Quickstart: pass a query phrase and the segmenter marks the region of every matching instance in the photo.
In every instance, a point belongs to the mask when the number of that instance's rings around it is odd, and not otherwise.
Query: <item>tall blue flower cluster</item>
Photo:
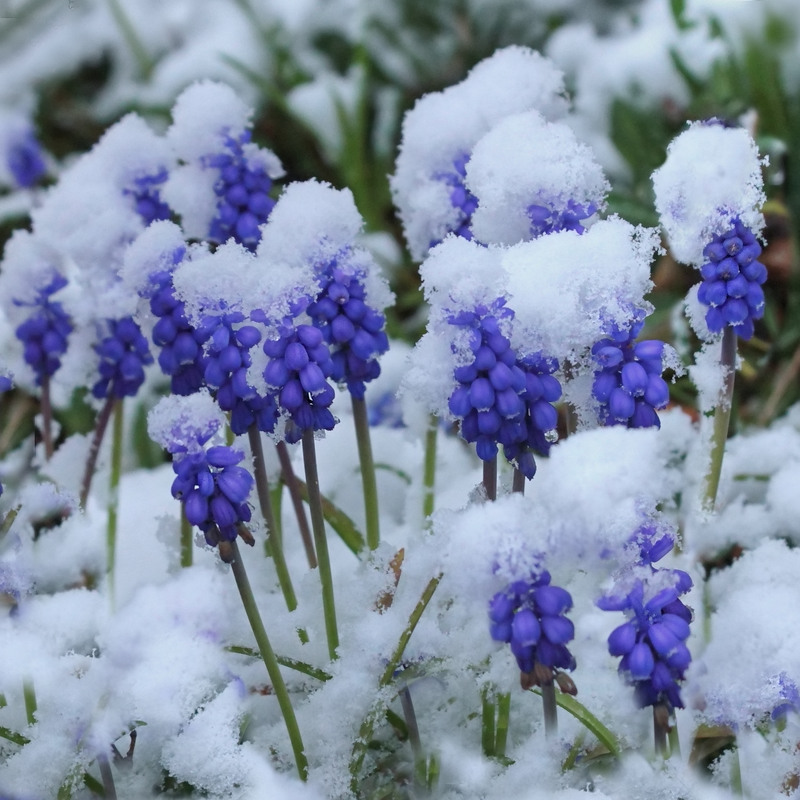
[[[203,532],[208,544],[212,546],[220,545],[220,553],[225,559],[226,553],[222,543],[234,541],[239,534],[249,542],[251,537],[239,527],[251,519],[251,511],[246,502],[254,482],[249,470],[237,465],[244,457],[244,453],[227,446],[213,446],[182,454],[177,454],[173,462],[173,470],[176,475],[172,485],[172,495],[183,503],[187,520]]]
[[[276,391],[279,409],[287,413],[286,442],[293,443],[299,441],[306,430],[332,430],[336,422],[329,408],[336,394],[328,379],[332,376],[333,365],[328,347],[319,328],[305,324],[294,325],[286,324],[281,327],[279,338],[265,341],[262,348],[269,359],[264,371],[265,382]]]
[[[43,377],[55,374],[61,364],[61,358],[67,350],[67,340],[73,326],[61,303],[50,299],[51,295],[67,285],[67,279],[60,275],[55,275],[52,280],[37,293],[36,299],[33,303],[13,302],[19,306],[32,306],[33,312],[16,330],[16,336],[24,345],[24,360],[34,371],[37,385],[41,385]]]
[[[576,662],[566,645],[574,638],[574,624],[564,615],[572,606],[572,596],[563,588],[552,585],[550,573],[543,569],[526,579],[513,582],[506,589],[495,594],[489,604],[490,634],[497,641],[509,643],[522,674],[527,677],[527,685],[539,685],[551,683],[557,670],[574,670]]]
[[[338,383],[345,383],[351,394],[358,399],[364,398],[365,383],[377,378],[380,373],[379,356],[388,350],[388,338],[385,332],[385,316],[367,304],[363,273],[351,274],[339,267],[335,259],[320,271],[321,290],[315,301],[308,308],[308,313],[323,335],[323,339],[330,349],[332,365],[330,377]]]
[[[692,588],[692,580],[688,574],[679,569],[656,569],[652,563],[664,556],[673,546],[672,537],[655,528],[644,527],[637,533],[638,557],[633,569],[615,591],[596,602],[602,610],[625,612],[628,620],[613,630],[608,639],[608,647],[610,655],[621,657],[618,671],[634,689],[638,706],[664,706],[669,710],[684,706],[679,689],[692,657],[685,641],[689,638],[692,610],[679,599]]]
[[[457,220],[452,229],[455,234],[468,240],[473,238],[471,227],[471,219],[478,205],[478,200],[469,190],[466,186],[466,167],[470,158],[470,154],[462,153],[453,160],[453,167],[451,171],[439,173],[436,178],[450,188],[449,195],[450,203],[457,212]],[[430,247],[436,246],[440,240],[430,242]]]
[[[567,230],[574,231],[580,234],[587,230],[581,223],[597,213],[597,207],[593,202],[585,205],[577,203],[570,198],[565,208],[556,209],[546,205],[534,204],[527,207],[527,215],[530,222],[531,235],[534,239],[539,236],[555,232]]]
[[[153,363],[153,358],[149,350],[148,344],[139,327],[132,317],[127,317],[117,320],[107,320],[108,334],[93,346],[100,359],[98,370],[100,377],[92,387],[92,394],[97,398],[134,396],[144,381],[144,366]]]
[[[476,444],[477,456],[486,462],[496,457],[499,445],[503,445],[505,454],[529,479],[535,473],[535,464],[528,447],[540,448],[540,452],[547,452],[546,432],[555,427],[557,415],[551,403],[561,395],[560,385],[551,373],[555,367],[553,362],[538,355],[518,360],[508,338],[501,331],[501,321],[513,319],[513,313],[500,298],[491,307],[479,304],[474,311],[463,311],[451,314],[448,318],[449,324],[466,328],[469,333],[468,345],[473,358],[471,362],[455,369],[454,376],[457,384],[448,401],[449,410],[461,423],[461,435],[468,442]]]
[[[761,286],[767,279],[767,269],[758,259],[761,253],[761,247],[752,231],[736,219],[728,230],[714,238],[704,249],[704,255],[707,260],[700,269],[703,280],[698,290],[698,300],[708,307],[705,320],[710,331],[717,333],[730,325],[742,339],[750,339],[754,332],[754,322],[763,316],[765,304],[764,294]]]
[[[230,420],[231,430],[238,435],[246,432],[253,423],[264,432],[273,432],[277,419],[277,405],[272,394],[261,396],[248,382],[247,372],[252,363],[250,351],[261,339],[261,332],[254,325],[244,324],[245,316],[240,312],[227,312],[214,317],[206,318],[202,327],[206,330],[214,329],[207,342],[204,366],[204,379],[220,407],[231,414]]]
[[[251,131],[245,131],[237,138],[227,136],[225,140],[225,151],[204,158],[204,165],[219,170],[219,176],[214,186],[217,201],[216,214],[211,223],[208,235],[210,241],[222,243],[231,238],[253,251],[260,240],[259,226],[266,221],[275,204],[269,193],[272,188],[272,181],[264,165],[248,160],[244,148],[251,140]]]
[[[594,373],[593,395],[600,405],[600,419],[607,425],[622,424],[631,428],[660,427],[660,421],[656,410],[664,408],[669,401],[669,388],[662,377],[664,342],[657,340],[635,341],[644,324],[644,314],[640,312],[635,317],[631,326],[627,328],[613,326],[609,336],[598,341],[592,348],[593,359],[599,368]]]
[[[125,190],[125,194],[131,195],[134,201],[136,211],[141,216],[146,226],[155,221],[170,219],[171,211],[169,207],[161,198],[160,187],[166,180],[168,176],[167,170],[164,169],[154,174],[142,176],[135,179],[133,188]]]
[[[28,130],[24,135],[12,142],[6,153],[6,164],[11,174],[20,188],[30,188],[45,174],[46,168],[41,147],[32,130]]]
[[[149,302],[150,308],[157,320],[152,332],[153,343],[159,348],[157,360],[162,371],[171,378],[171,392],[183,396],[195,393],[203,384],[205,365],[203,346],[208,340],[213,329],[205,326],[196,329],[189,321],[183,301],[178,299],[173,286],[171,273],[165,270],[150,277],[154,288]],[[177,250],[172,258],[177,263],[183,258],[184,250]]]

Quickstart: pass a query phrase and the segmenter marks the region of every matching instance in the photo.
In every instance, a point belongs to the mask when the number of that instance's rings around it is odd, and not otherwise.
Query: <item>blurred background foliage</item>
[[[402,115],[422,95],[461,80],[472,66],[502,46],[517,43],[547,52],[552,39],[569,26],[589,27],[598,41],[613,39],[646,23],[647,0],[436,0],[397,0],[369,3],[341,0],[307,0],[304,24],[289,24],[291,0],[231,0],[227,12],[240,15],[256,46],[236,48],[225,38],[198,63],[196,76],[227,77],[255,104],[254,139],[277,152],[291,180],[317,178],[351,190],[386,263],[398,304],[389,314],[390,334],[413,342],[423,330],[425,318],[416,267],[405,251],[400,223],[393,210],[388,181],[399,144]],[[800,90],[786,81],[782,64],[798,50],[800,8],[793,16],[765,11],[762,25],[732,37],[723,14],[708,10],[701,22],[683,0],[670,0],[671,21],[679,36],[704,28],[718,55],[709,68],[698,71],[674,46],[669,53],[678,86],[669,98],[654,96],[635,83],[609,99],[607,136],[619,160],[609,176],[614,187],[607,210],[644,225],[656,225],[650,175],[663,161],[668,143],[689,120],[716,117],[733,122],[746,118],[770,163],[767,174],[767,310],[751,341],[740,343],[742,366],[733,412],[734,427],[768,423],[800,399],[800,289],[797,252],[800,233]],[[30,71],[33,114],[40,139],[57,166],[91,147],[113,121],[128,111],[137,111],[161,131],[168,125],[171,102],[183,86],[158,91],[173,52],[194,34],[179,25],[178,5],[173,6],[173,29],[155,34],[148,24],[159,25],[158,0],[122,4],[116,0],[18,0],[0,23],[0,76],[14,59],[27,59],[37,39],[65,24],[87,32],[86,48],[52,66]],[[688,362],[699,343],[675,321],[686,291],[697,281],[694,271],[664,256],[654,267],[654,307],[645,335],[671,340]],[[9,431],[0,442],[0,454],[31,431],[34,407],[30,399],[13,392],[2,400],[0,430]],[[298,91],[321,85],[328,94],[330,113],[314,119],[296,101]],[[60,417],[67,431],[89,429],[92,413],[79,399]],[[0,216],[0,246],[28,218],[11,204]],[[694,414],[694,387],[685,375],[673,385],[673,400]],[[196,2],[187,13],[200,16],[213,9],[209,2]],[[568,87],[577,94],[576,76],[566,69]],[[97,30],[115,31],[105,39]],[[153,454],[139,454],[148,463]]]

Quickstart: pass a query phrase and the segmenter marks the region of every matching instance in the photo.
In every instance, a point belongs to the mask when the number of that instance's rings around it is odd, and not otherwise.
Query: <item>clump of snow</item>
[[[512,244],[531,237],[531,220],[526,210],[533,204],[558,212],[566,210],[570,201],[582,207],[602,211],[605,206],[605,196],[610,187],[590,148],[579,141],[571,129],[563,123],[549,122],[537,110],[505,117],[476,143],[466,169],[466,185],[480,201],[472,219],[473,234],[481,243]]]
[[[143,297],[152,295],[154,277],[160,273],[172,273],[181,254],[187,247],[181,228],[169,220],[160,220],[152,223],[132,242],[125,252],[120,273],[126,287]]]
[[[677,260],[697,266],[704,262],[703,248],[716,236],[728,230],[736,218],[756,234],[763,228],[764,222],[760,209],[765,200],[761,170],[768,160],[760,157],[757,146],[747,131],[740,128],[729,128],[713,120],[709,122],[694,122],[669,145],[666,162],[653,173],[656,207],[669,241],[670,248]]]
[[[187,396],[170,395],[161,399],[148,415],[148,432],[150,437],[170,453],[185,452],[195,452],[202,449],[204,444],[213,436],[224,429],[225,420],[224,415],[206,390]]]
[[[474,67],[463,81],[442,91],[426,95],[404,116],[400,151],[391,181],[393,197],[399,212],[412,256],[421,261],[432,242],[441,240],[458,219],[458,213],[450,201],[451,188],[441,178],[454,171],[454,161],[470,155],[477,141],[505,116],[532,109],[539,110],[547,119],[557,119],[566,112],[563,76],[551,62],[533,50],[512,46],[498,51]]]

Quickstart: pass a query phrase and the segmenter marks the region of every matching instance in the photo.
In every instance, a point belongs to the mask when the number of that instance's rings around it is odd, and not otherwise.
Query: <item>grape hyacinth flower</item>
[[[574,638],[574,624],[564,615],[572,606],[572,598],[565,589],[552,585],[550,573],[544,570],[524,580],[518,580],[494,595],[489,604],[490,632],[494,640],[509,643],[522,675],[523,688],[551,684],[559,670],[575,670],[576,662],[566,645]]]
[[[33,311],[24,322],[17,327],[16,336],[22,342],[24,349],[24,359],[34,372],[36,384],[41,386],[44,379],[53,375],[61,366],[61,358],[67,350],[67,342],[73,326],[69,317],[60,302],[51,300],[51,296],[67,285],[67,280],[61,274],[54,274],[48,283],[38,290],[35,301],[29,302],[14,300],[14,304],[20,307],[31,307]]]
[[[322,332],[315,326],[306,324],[292,325],[286,324],[280,329],[278,338],[265,340],[263,348],[269,360],[264,371],[264,380],[277,394],[279,407],[288,415],[285,437],[287,442],[294,443],[302,439],[304,431],[332,430],[336,422],[329,408],[336,394],[327,379],[331,377],[333,366],[329,350],[324,341]]]
[[[744,339],[750,339],[754,332],[754,322],[764,315],[765,299],[761,286],[767,279],[767,269],[758,259],[762,249],[754,234],[740,220],[735,219],[729,229],[717,235],[703,250],[707,260],[700,269],[703,280],[698,289],[698,300],[708,307],[705,317],[709,330],[715,333],[721,332],[725,326],[731,326],[737,335]]]
[[[609,634],[608,647],[610,655],[622,657],[618,669],[628,683],[634,686],[638,707],[663,706],[670,714],[674,708],[684,707],[679,688],[692,657],[685,642],[690,634],[691,610],[679,598],[692,587],[692,581],[686,573],[679,570],[657,570],[658,580],[636,578],[624,594],[609,595],[600,599],[597,604],[603,610],[625,612],[629,619]],[[665,585],[665,576],[671,577],[671,585]],[[650,586],[656,586],[654,593]]]
[[[226,136],[224,150],[205,159],[204,164],[219,171],[219,176],[214,186],[217,202],[216,213],[209,228],[208,239],[221,244],[231,238],[252,250],[256,247],[260,238],[259,228],[267,219],[276,202],[268,196],[272,188],[272,178],[269,172],[269,164],[255,160],[249,161],[244,147],[250,143],[251,133],[248,129],[236,137]]]
[[[337,383],[345,384],[352,396],[362,400],[365,393],[365,383],[377,378],[380,373],[380,366],[377,358],[388,350],[388,338],[385,332],[385,315],[369,305],[364,283],[365,277],[363,270],[348,268],[346,255],[344,268],[338,266],[335,260],[320,270],[321,290],[315,301],[306,310],[323,335],[323,339],[330,349],[332,365],[330,377]]]
[[[12,138],[6,145],[5,161],[9,173],[20,188],[32,188],[46,172],[46,168],[41,147],[32,128],[28,128]]]
[[[108,335],[103,337],[93,348],[100,358],[98,369],[101,378],[92,386],[92,393],[97,399],[113,397],[118,398],[135,396],[145,379],[144,367],[154,362],[147,343],[138,325],[130,316],[118,320],[107,320]]]
[[[449,224],[449,232],[469,240],[473,238],[471,227],[472,216],[477,208],[478,200],[467,187],[465,183],[467,163],[470,158],[469,154],[461,153],[453,161],[451,170],[437,173],[434,177],[448,188],[449,200],[451,205],[455,211],[455,216]],[[429,249],[440,243],[443,237],[430,241]]]
[[[226,85],[210,81],[201,81],[191,85],[178,97],[172,111],[173,123],[166,136],[181,164],[169,174],[164,193],[167,202],[181,217],[183,227],[188,237],[222,244],[232,239],[254,252],[261,237],[260,227],[268,218],[276,202],[270,196],[274,180],[284,174],[280,161],[271,151],[252,143],[252,110]]]
[[[124,194],[131,195],[134,201],[136,210],[146,225],[150,224],[155,221],[168,220],[171,215],[171,210],[161,197],[160,188],[167,178],[168,174],[166,168],[155,173],[142,176],[134,179],[133,188],[125,189]]]
[[[605,425],[623,424],[630,428],[661,427],[656,411],[665,407],[669,401],[669,389],[662,377],[664,343],[658,340],[635,341],[644,324],[644,312],[638,311],[629,327],[612,326],[608,337],[601,339],[592,347],[592,357],[599,369],[595,370],[592,394],[599,404],[599,416]]]

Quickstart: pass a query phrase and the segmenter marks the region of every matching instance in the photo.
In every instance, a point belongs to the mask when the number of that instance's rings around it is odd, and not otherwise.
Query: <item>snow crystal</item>
[[[666,162],[652,174],[656,201],[656,207],[667,235],[670,247],[677,260],[699,267],[705,261],[703,250],[710,241],[730,228],[733,220],[737,218],[753,232],[758,233],[765,224],[760,209],[765,200],[761,170],[768,160],[759,156],[758,149],[748,132],[740,128],[728,128],[714,121],[693,123],[669,145]]]
[[[174,270],[176,254],[187,248],[181,228],[167,219],[151,223],[131,244],[125,252],[121,272],[122,280],[128,289],[142,296],[147,296],[152,293],[152,280],[155,275],[163,272],[170,273]]]
[[[483,243],[512,244],[531,237],[531,221],[526,209],[532,205],[543,206],[557,213],[567,209],[569,201],[583,207],[601,211],[605,204],[605,195],[610,188],[590,148],[578,141],[570,128],[565,124],[547,122],[536,110],[504,118],[476,143],[466,169],[466,186],[480,201],[472,219],[473,235]]]

